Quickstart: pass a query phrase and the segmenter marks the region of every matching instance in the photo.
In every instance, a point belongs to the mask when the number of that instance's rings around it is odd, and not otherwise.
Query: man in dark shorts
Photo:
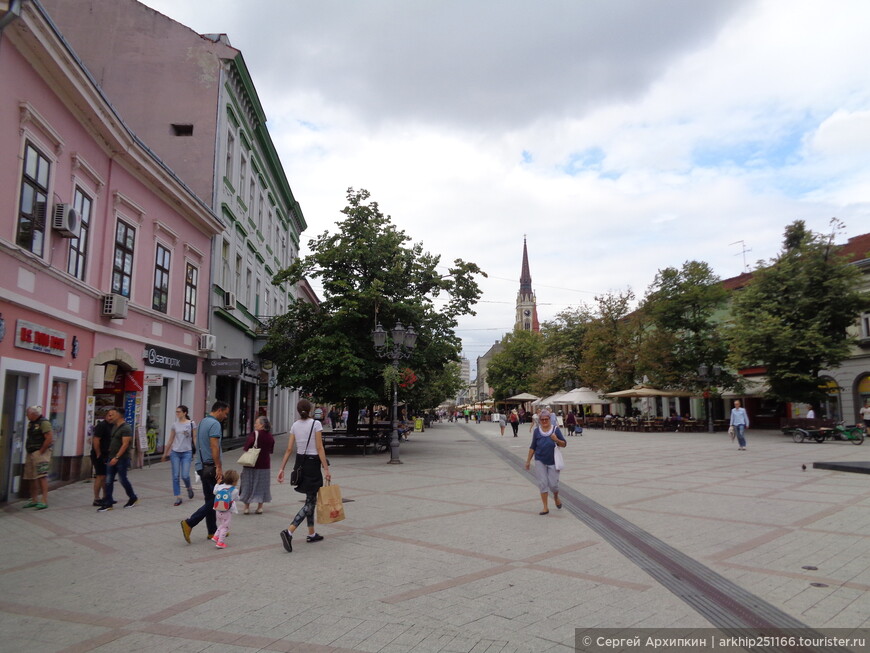
[[[94,497],[93,506],[100,507],[105,496],[106,464],[108,460],[109,443],[113,426],[105,420],[105,409],[100,414],[101,419],[95,425],[92,436],[91,460],[95,476],[93,490]]]

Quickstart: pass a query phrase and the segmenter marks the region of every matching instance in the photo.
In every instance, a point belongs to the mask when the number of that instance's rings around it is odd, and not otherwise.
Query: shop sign
[[[144,386],[163,386],[163,374],[145,374],[144,377]]]
[[[23,320],[17,320],[16,326],[15,343],[16,347],[63,357],[66,350],[66,333],[45,327]]]
[[[230,376],[247,378],[257,382],[260,380],[260,369],[259,364],[255,361],[247,359],[208,359],[204,364],[207,372],[214,375],[221,376]]]
[[[242,359],[209,359],[204,362],[207,373],[219,376],[240,376],[242,369]]]
[[[196,373],[198,357],[151,345],[146,345],[143,358],[149,366],[188,373]]]
[[[127,392],[142,392],[144,385],[144,371],[138,370],[140,371],[132,371],[127,373],[124,378],[124,390]]]
[[[260,378],[260,366],[255,360],[244,359],[242,363],[242,375],[255,382],[259,382]]]

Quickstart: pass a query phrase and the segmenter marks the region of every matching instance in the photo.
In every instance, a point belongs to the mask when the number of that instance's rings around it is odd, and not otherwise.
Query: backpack
[[[229,486],[218,489],[215,489],[214,496],[215,497],[213,507],[215,511],[225,512],[231,509],[233,501],[232,502],[233,486]]]

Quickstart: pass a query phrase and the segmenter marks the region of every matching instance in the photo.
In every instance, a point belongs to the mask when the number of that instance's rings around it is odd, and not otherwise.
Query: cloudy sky
[[[641,297],[659,269],[693,259],[707,261],[723,279],[777,253],[784,227],[797,218],[826,233],[834,215],[847,225],[839,240],[870,231],[870,38],[870,4],[863,0],[708,0],[419,0],[317,0],[144,0],[146,4],[202,33],[224,32],[242,52],[266,112],[269,129],[309,227],[303,243],[339,220],[347,187],[366,188],[402,230],[448,262],[458,257],[478,263],[489,274],[477,315],[463,319],[459,329],[471,362],[512,327],[524,234],[528,239],[531,271],[542,321],[597,294],[631,288]]]

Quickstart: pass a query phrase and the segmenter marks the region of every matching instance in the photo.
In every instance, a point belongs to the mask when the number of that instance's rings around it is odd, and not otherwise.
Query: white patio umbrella
[[[551,400],[551,403],[555,405],[571,405],[575,404],[580,405],[609,403],[608,400],[600,396],[598,392],[586,387],[581,388],[576,388],[560,395]]]

